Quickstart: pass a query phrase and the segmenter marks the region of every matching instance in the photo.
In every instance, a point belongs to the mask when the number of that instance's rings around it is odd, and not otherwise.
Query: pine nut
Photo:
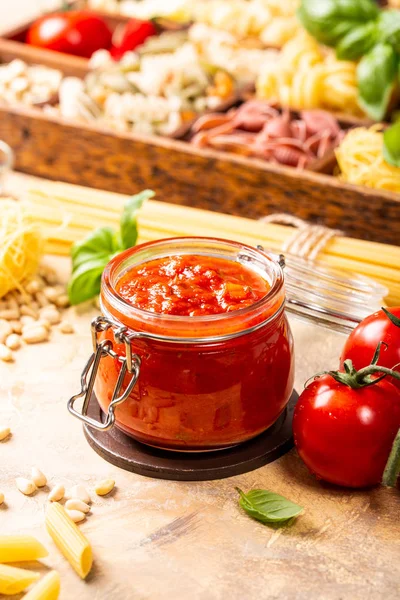
[[[23,341],[29,344],[39,343],[44,342],[48,340],[49,334],[47,330],[44,326],[38,326],[34,327],[24,328],[22,337]]]
[[[66,334],[70,334],[74,333],[74,328],[71,323],[70,323],[67,321],[63,321],[60,326],[60,329],[61,333]]]
[[[36,323],[35,319],[31,316],[26,316],[26,315],[21,317],[20,322],[21,323],[23,328],[34,323]]]
[[[12,328],[13,332],[17,334],[21,334],[22,332],[22,323],[18,320],[13,320],[9,322]]]
[[[0,343],[4,343],[5,339],[13,332],[11,324],[8,321],[1,319],[0,320]]]
[[[48,332],[50,332],[52,328],[51,324],[50,323],[47,319],[42,318],[38,320],[37,319],[36,324],[45,327]]]
[[[47,479],[45,475],[38,468],[34,467],[33,466],[31,472],[32,480],[38,488],[40,487],[44,487],[47,483]]]
[[[28,293],[31,294],[36,294],[41,288],[42,287],[39,280],[37,279],[31,279],[33,280],[29,281],[25,288]]]
[[[39,310],[40,317],[46,319],[50,322],[51,325],[55,325],[60,323],[61,319],[61,317],[59,311],[53,306],[47,306]]]
[[[59,308],[65,308],[69,306],[69,299],[67,294],[63,294],[56,298],[55,303]]]
[[[0,319],[4,319],[8,321],[18,319],[20,315],[19,310],[11,309],[0,310]]]
[[[14,357],[10,349],[4,344],[0,344],[0,359],[4,362],[13,362],[14,358]]]
[[[10,428],[8,427],[6,427],[0,426],[0,441],[2,441],[9,437],[11,432]]]
[[[4,494],[5,493],[0,492],[0,505],[2,505],[3,504],[5,499]]]
[[[31,320],[25,325],[24,326],[22,330],[23,331],[27,330],[33,327],[43,327],[49,332],[51,331],[52,327],[48,320],[44,319],[40,319],[36,320]]]
[[[19,305],[17,300],[13,297],[9,297],[8,302],[8,309],[19,311]]]
[[[37,318],[38,314],[30,306],[23,304],[25,305],[21,305],[20,310],[21,315],[25,316],[29,316],[35,319]]]
[[[16,484],[19,491],[25,495],[31,495],[37,490],[36,486],[33,481],[30,480],[25,478],[20,477],[16,479]]]
[[[48,287],[44,288],[43,293],[46,299],[50,302],[55,303],[55,302],[59,295],[54,287],[46,286]]]
[[[96,483],[95,487],[95,491],[97,495],[102,496],[109,494],[114,488],[115,484],[115,481],[111,479],[106,479]]]
[[[49,305],[49,300],[46,296],[44,292],[38,291],[35,296],[38,303],[41,308],[43,308]]]
[[[65,493],[65,489],[63,485],[56,485],[51,491],[48,496],[48,500],[51,502],[55,502],[59,501],[64,497]]]
[[[11,350],[17,350],[20,348],[21,344],[21,340],[20,336],[14,333],[11,333],[7,338],[5,342],[5,345]]]
[[[85,504],[89,504],[91,503],[91,499],[86,489],[83,485],[75,485],[70,491],[69,495],[71,499],[78,499],[85,503]]]
[[[62,294],[65,294],[66,290],[65,285],[63,285],[58,283],[54,285],[52,285],[52,286],[55,291],[56,292],[58,296]]]
[[[32,295],[24,290],[23,292],[15,291],[13,293],[13,297],[16,301],[18,305],[18,311],[21,304],[30,304],[32,300]]]
[[[89,513],[90,509],[89,505],[82,501],[76,498],[68,499],[65,505],[66,509],[71,510],[77,510],[84,513]]]
[[[76,523],[83,521],[86,517],[84,513],[78,510],[72,510],[66,509],[66,512],[73,522]]]

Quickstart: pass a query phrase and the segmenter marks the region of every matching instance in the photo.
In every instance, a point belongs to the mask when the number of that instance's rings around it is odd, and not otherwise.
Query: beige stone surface
[[[51,343],[21,349],[14,364],[0,363],[0,423],[11,426],[12,438],[0,444],[0,490],[6,495],[6,504],[0,507],[0,534],[27,533],[37,536],[51,552],[39,569],[55,568],[60,572],[62,584],[61,600],[246,600],[357,600],[394,599],[400,597],[400,491],[380,488],[368,491],[346,491],[318,483],[308,472],[294,451],[277,461],[253,472],[221,481],[180,483],[148,479],[116,468],[101,459],[86,443],[80,424],[68,415],[66,399],[78,390],[80,373],[90,351],[89,321],[94,312],[71,311],[70,320],[77,330],[74,335],[54,334]],[[60,482],[68,488],[81,482],[89,489],[93,498],[92,513],[80,527],[93,545],[95,561],[93,571],[85,582],[80,580],[54,546],[43,527],[47,492],[45,487],[32,497],[25,497],[15,487],[15,477],[29,476],[32,465],[46,473],[50,487]],[[255,522],[238,508],[235,485],[247,490],[253,487],[267,488],[286,496],[304,507],[304,513],[292,524],[276,529]],[[335,366],[343,337],[294,321],[298,361],[297,385],[322,367]],[[109,497],[97,498],[93,491],[95,482],[103,478],[116,479],[116,489]],[[66,276],[69,262],[62,260],[55,263]]]

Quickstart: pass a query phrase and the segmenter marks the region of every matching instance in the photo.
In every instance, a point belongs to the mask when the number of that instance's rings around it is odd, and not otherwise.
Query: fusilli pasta
[[[262,66],[257,82],[257,93],[258,97],[272,101],[276,101],[285,106],[298,109],[322,108],[335,111],[341,111],[356,115],[362,114],[357,98],[356,63],[337,60],[332,51],[321,46],[302,30],[283,47],[278,59],[274,64],[270,62]]]

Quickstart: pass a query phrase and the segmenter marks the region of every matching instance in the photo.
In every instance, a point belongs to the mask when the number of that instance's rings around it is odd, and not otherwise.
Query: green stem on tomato
[[[337,382],[344,384],[353,389],[358,389],[376,384],[388,375],[396,379],[400,380],[400,372],[393,369],[400,365],[396,365],[391,369],[378,365],[379,356],[382,345],[387,346],[386,342],[379,342],[375,351],[371,364],[357,371],[354,367],[352,361],[348,359],[344,361],[344,372],[338,371],[323,371],[307,381],[304,387],[307,387],[308,383],[316,377],[323,375],[329,375],[334,378]],[[381,377],[371,377],[376,374],[381,374]]]
[[[383,307],[380,308],[395,326],[400,327],[400,318],[397,317],[389,311]]]
[[[392,449],[387,462],[383,475],[382,481],[383,485],[390,487],[395,487],[398,478],[400,474],[400,428],[393,443]]]
[[[357,371],[354,368],[351,361],[344,361],[350,366],[352,370],[344,373],[336,371],[330,371],[326,373],[330,375],[337,381],[353,389],[357,389],[376,384],[388,375],[400,380],[400,372],[395,371],[379,365],[372,364]],[[371,376],[377,373],[383,373],[382,377],[374,378]]]
[[[377,365],[370,365],[365,367],[357,372],[355,376],[357,382],[361,384],[361,386],[370,385],[383,378],[383,377],[377,378],[379,379],[374,379],[370,382],[365,383],[367,377],[373,374],[378,373],[384,373],[384,376],[389,375],[399,380],[400,380],[400,372],[396,371],[393,369],[389,369],[385,367]]]

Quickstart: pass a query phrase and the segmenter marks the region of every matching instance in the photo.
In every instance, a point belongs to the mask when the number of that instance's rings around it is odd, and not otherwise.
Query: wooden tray
[[[153,188],[159,197],[173,203],[198,207],[253,218],[259,218],[273,212],[287,212],[309,221],[342,230],[349,236],[400,245],[400,194],[347,184],[328,174],[308,172],[273,164],[254,158],[246,158],[223,152],[195,148],[185,141],[116,132],[101,126],[67,121],[55,116],[44,115],[40,109],[0,105],[0,137],[16,150],[16,168],[30,174],[127,194],[146,188]],[[69,68],[61,67],[58,53],[47,53],[16,42],[10,42],[14,49],[0,47],[0,62],[6,62],[19,57],[31,64],[39,63],[62,70],[65,74],[83,77],[87,72],[87,67],[79,63],[79,58],[68,56]],[[332,171],[333,165],[328,167],[324,166],[323,171]]]
[[[309,172],[299,172],[292,168],[275,165],[262,161],[209,150],[200,150],[183,141],[114,132],[98,126],[71,123],[57,117],[44,115],[39,109],[0,106],[0,136],[16,150],[16,168],[29,174],[127,194],[132,194],[143,188],[153,188],[159,198],[177,204],[188,205],[257,219],[273,212],[287,212],[312,222],[343,230],[349,236],[400,245],[400,195],[342,183],[332,176]]]

